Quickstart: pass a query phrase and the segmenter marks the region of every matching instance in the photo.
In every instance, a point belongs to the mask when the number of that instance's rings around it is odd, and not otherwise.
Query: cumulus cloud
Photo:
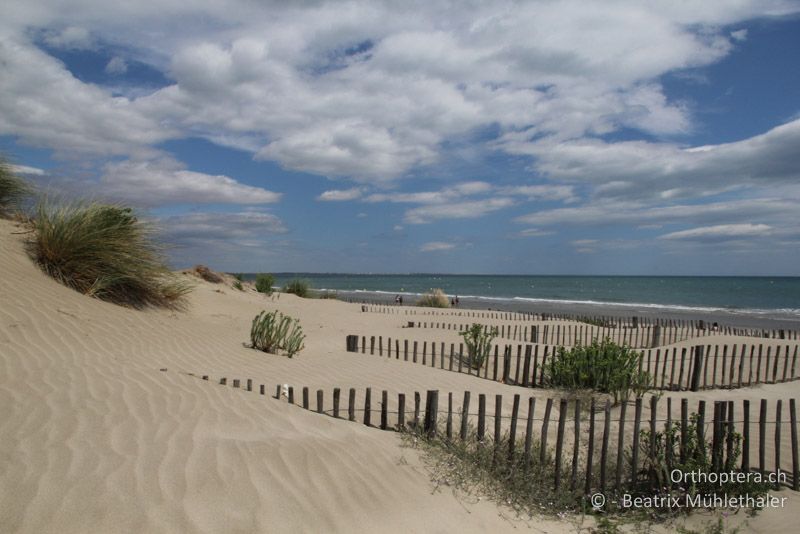
[[[177,203],[267,204],[277,202],[282,198],[280,194],[262,188],[245,185],[225,175],[212,175],[186,170],[177,162],[168,158],[156,160],[136,161],[132,160],[106,165],[101,180],[99,191],[106,196],[140,205],[155,206]]]
[[[127,64],[124,59],[118,56],[114,56],[106,65],[105,70],[106,73],[114,75],[118,75],[125,74],[128,69]]]
[[[361,197],[362,192],[358,187],[345,190],[329,190],[324,192],[317,197],[317,200],[322,201],[347,201],[354,200]]]
[[[464,6],[456,12],[444,3],[317,2],[300,4],[238,2],[199,6],[177,2],[120,5],[88,1],[64,10],[42,0],[9,7],[2,25],[3,101],[10,103],[0,110],[0,131],[46,147],[124,155],[167,139],[199,134],[210,139],[245,139],[257,158],[273,160],[290,169],[369,182],[393,180],[415,168],[437,162],[446,140],[492,124],[505,134],[523,133],[528,138],[547,135],[564,140],[605,133],[626,127],[657,134],[686,132],[693,122],[689,110],[667,98],[658,80],[665,72],[707,65],[726,57],[741,34],[724,33],[722,28],[754,17],[795,12],[797,6],[780,0],[694,5],[656,6],[632,1],[592,6],[576,2],[522,4],[504,1]],[[43,31],[50,46],[88,46],[93,42],[112,42],[129,50],[135,59],[167,72],[174,84],[137,99],[114,97],[96,86],[76,80],[61,63],[40,52],[29,38],[31,28]]]
[[[509,198],[500,197],[482,200],[458,202],[443,204],[435,204],[422,206],[408,210],[404,216],[404,221],[409,224],[423,224],[443,219],[467,219],[478,218],[495,211],[512,206],[515,202]]]
[[[796,147],[800,145],[800,119],[778,126],[763,134],[737,142],[688,148],[672,144],[634,141],[612,143],[596,139],[582,139],[569,141],[541,140],[533,142],[520,142],[507,145],[512,152],[534,156],[536,169],[553,180],[590,183],[598,186],[598,195],[609,197],[673,198],[715,193],[737,187],[757,187],[780,184],[795,183],[800,179],[800,168],[796,159]]]
[[[420,248],[420,252],[428,252],[445,251],[455,249],[456,245],[452,243],[442,242],[429,242],[424,244]]]

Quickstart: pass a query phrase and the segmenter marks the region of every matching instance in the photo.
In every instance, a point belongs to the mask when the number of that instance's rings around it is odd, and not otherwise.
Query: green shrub
[[[334,300],[338,299],[338,293],[335,291],[324,291],[320,293],[319,292],[318,298],[321,299],[329,299]]]
[[[285,315],[276,310],[272,312],[263,311],[255,317],[252,323],[250,338],[252,347],[263,352],[275,353],[279,350],[285,351],[290,358],[303,348],[303,342],[305,338],[298,320]]]
[[[243,292],[244,288],[242,283],[243,282],[237,279],[233,281],[233,288],[238,290]]]
[[[31,188],[20,178],[13,172],[9,163],[4,159],[0,158],[0,214],[3,214],[19,207],[20,202],[31,192]]]
[[[291,293],[304,298],[308,297],[310,288],[311,288],[310,283],[306,280],[298,279],[294,279],[288,282],[284,288],[284,292]]]
[[[495,327],[484,326],[474,322],[469,329],[461,334],[467,347],[472,367],[476,369],[480,369],[489,356],[493,339],[498,335],[498,329]]]
[[[259,293],[263,293],[269,295],[273,294],[273,288],[275,281],[273,274],[259,273],[256,277],[255,283],[256,289]]]
[[[446,308],[450,308],[450,301],[447,296],[442,290],[437,288],[428,293],[422,295],[416,303],[417,306],[423,307]]]
[[[153,226],[138,219],[130,208],[96,203],[77,203],[56,205],[44,202],[39,205],[34,223],[35,236],[30,245],[31,254],[44,271],[62,283],[82,293],[104,300],[133,307],[156,306],[176,307],[182,303],[191,286],[175,277],[166,266],[160,249],[153,240]]]
[[[640,354],[629,347],[618,345],[607,338],[601,342],[594,340],[589,346],[578,345],[569,350],[560,346],[545,365],[545,381],[550,386],[571,389],[580,389],[589,388],[599,392],[612,394],[615,404],[629,397],[631,390],[635,390],[639,395],[651,388],[651,378],[649,373],[638,371]]]
[[[685,496],[694,497],[698,495],[725,495],[732,497],[746,495],[757,499],[768,492],[769,484],[754,477],[741,481],[728,477],[722,482],[718,481],[710,482],[706,475],[710,473],[726,473],[737,472],[741,453],[742,436],[725,425],[721,427],[720,441],[723,445],[722,449],[726,451],[728,439],[732,442],[731,453],[722,461],[721,455],[715,464],[713,452],[713,441],[705,432],[702,441],[698,435],[699,415],[694,413],[689,416],[685,437],[682,439],[680,423],[674,421],[660,432],[653,434],[648,430],[640,430],[639,450],[643,463],[638,474],[639,486],[630,488],[631,493],[642,495],[672,495],[681,499]],[[674,470],[694,475],[679,483],[674,483],[671,474]],[[660,512],[669,513],[675,510],[665,509]]]

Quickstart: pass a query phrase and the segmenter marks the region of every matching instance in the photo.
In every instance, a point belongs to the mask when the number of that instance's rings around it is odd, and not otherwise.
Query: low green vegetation
[[[0,157],[0,215],[5,215],[20,207],[21,201],[33,191],[28,184],[14,173],[10,165],[4,158]]]
[[[156,306],[167,307],[180,306],[192,286],[177,278],[167,267],[160,248],[154,240],[154,227],[138,219],[129,207],[96,203],[66,203],[58,204],[42,202],[32,223],[35,231],[30,247],[31,255],[44,271],[62,283],[82,293],[104,300],[134,307]]]
[[[270,296],[273,292],[273,287],[275,283],[275,277],[271,274],[264,273],[260,273],[256,275],[255,285],[256,289],[259,293],[263,293]]]
[[[302,349],[305,336],[298,321],[276,310],[271,312],[263,311],[255,317],[252,323],[250,336],[252,348],[265,352],[277,354],[281,349],[291,358]]]
[[[732,497],[745,496],[756,498],[767,494],[770,485],[753,477],[744,481],[727,478],[718,480],[705,475],[714,473],[727,475],[739,471],[742,436],[723,424],[719,438],[720,447],[718,454],[714,455],[713,444],[704,433],[700,439],[700,423],[698,414],[692,413],[689,419],[685,434],[681,433],[680,422],[674,422],[654,434],[647,430],[640,431],[640,455],[644,460],[640,486],[631,489],[645,496],[655,494],[679,498],[715,495]],[[693,475],[676,483],[673,476],[674,471]],[[667,507],[659,512],[670,512]]]
[[[510,438],[505,433],[497,443],[487,434],[482,441],[478,441],[475,429],[470,425],[466,442],[456,438],[447,440],[444,426],[439,425],[436,438],[425,437],[421,429],[410,428],[404,439],[405,445],[422,449],[424,462],[436,489],[440,487],[451,488],[472,499],[488,498],[511,508],[520,516],[555,515],[560,512],[573,511],[580,508],[581,490],[570,491],[569,484],[562,484],[561,489],[554,491],[555,457],[549,450],[542,461],[537,449],[527,456],[524,451],[524,442],[517,439],[513,452],[509,452]],[[561,472],[570,472],[564,464]],[[537,437],[532,442],[539,442]]]
[[[570,350],[560,346],[545,365],[545,382],[548,386],[572,390],[579,389],[589,389],[602,393],[612,394],[615,404],[628,398],[632,392],[640,395],[651,389],[652,378],[648,372],[639,370],[640,354],[629,347],[616,344],[607,338],[601,342],[595,340],[589,345],[577,345]]]
[[[464,340],[468,353],[472,367],[476,369],[480,369],[488,359],[490,354],[492,341],[498,334],[498,328],[486,326],[474,323],[470,328],[461,334]]]
[[[285,285],[283,290],[285,293],[289,293],[294,294],[300,297],[307,298],[309,294],[311,287],[310,283],[306,280],[296,278],[290,281]]]
[[[424,294],[417,300],[416,305],[421,307],[450,308],[450,301],[442,289],[437,288],[428,293]]]
[[[751,480],[720,483],[724,474],[739,473],[741,435],[723,428],[718,438],[722,445],[719,456],[713,454],[713,437],[698,433],[699,417],[692,413],[685,434],[681,434],[680,423],[673,423],[654,435],[647,431],[640,431],[638,464],[635,474],[632,466],[633,447],[628,444],[623,458],[620,487],[609,487],[601,493],[607,497],[601,511],[595,515],[589,496],[584,493],[585,457],[581,458],[573,473],[570,453],[565,454],[560,466],[560,485],[556,488],[555,474],[558,461],[551,447],[541,454],[539,436],[531,435],[532,450],[526,454],[525,436],[518,433],[513,446],[507,432],[496,443],[490,431],[479,441],[475,429],[469,424],[466,440],[461,440],[456,427],[452,438],[447,437],[447,427],[440,420],[433,438],[420,427],[408,426],[404,434],[404,445],[422,450],[424,462],[435,488],[448,487],[471,499],[488,498],[513,509],[520,517],[551,516],[581,518],[582,513],[597,517],[594,533],[628,532],[630,527],[647,529],[651,523],[678,520],[698,509],[714,508],[698,497],[704,496],[751,497],[755,499],[766,496],[769,489],[767,483]],[[646,508],[625,507],[620,504],[623,493],[634,498],[652,499],[655,504]],[[701,532],[728,532],[724,522],[714,521]],[[674,469],[686,474],[685,479],[696,478],[693,482],[675,481]],[[608,473],[616,473],[616,462],[612,455],[606,466]],[[593,482],[597,485],[600,467],[594,464]],[[722,454],[729,438],[732,442],[731,454]],[[758,509],[746,508],[748,514],[755,514]]]
[[[236,289],[243,292],[244,288],[241,280],[235,279],[232,285],[234,289]]]
[[[320,299],[327,299],[334,300],[338,299],[338,293],[335,291],[324,291],[320,293],[316,296]]]

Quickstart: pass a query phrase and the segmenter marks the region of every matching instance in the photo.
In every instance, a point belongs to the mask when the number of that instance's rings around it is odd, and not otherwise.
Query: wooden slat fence
[[[800,490],[800,452],[798,444],[796,399],[770,401],[762,398],[756,411],[750,400],[699,402],[691,417],[689,399],[680,398],[680,410],[672,397],[649,396],[613,407],[607,399],[538,399],[531,397],[524,402],[519,394],[514,395],[510,414],[504,410],[503,395],[495,395],[493,409],[487,409],[487,395],[464,392],[460,406],[453,403],[460,398],[450,393],[440,402],[439,390],[428,390],[425,395],[398,393],[395,403],[386,390],[374,395],[371,387],[361,391],[350,387],[345,410],[341,388],[334,388],[328,397],[322,388],[315,391],[315,405],[310,404],[310,388],[277,384],[273,398],[328,416],[391,431],[413,431],[422,437],[452,440],[476,440],[495,448],[495,458],[513,457],[516,450],[528,461],[536,455],[542,461],[550,457],[553,470],[552,483],[557,488],[563,485],[588,494],[595,491],[622,490],[648,483],[648,473],[643,467],[651,451],[662,450],[664,437],[651,438],[674,424],[677,439],[674,447],[668,449],[664,459],[669,469],[686,459],[686,445],[693,438],[687,433],[695,431],[699,442],[708,443],[716,472],[743,471],[769,476],[776,489],[784,487]],[[266,395],[266,385],[255,386],[252,379],[245,380],[220,378],[218,383]],[[735,454],[734,436],[741,435],[740,456]],[[478,399],[478,411],[470,411],[470,398]]]
[[[695,345],[691,347],[640,350],[639,369],[648,372],[652,378],[652,387],[664,390],[691,390],[750,387],[754,384],[772,384],[800,379],[800,370],[797,364],[799,344],[749,344],[743,343],[728,345]],[[545,383],[545,372],[547,361],[558,349],[557,345],[519,344],[494,345],[488,359],[480,366],[474,364],[463,343],[403,340],[388,337],[348,335],[346,341],[346,350],[414,363],[525,387],[542,387]]]
[[[683,339],[705,335],[732,335],[775,339],[800,340],[800,330],[748,328],[729,326],[703,320],[671,319],[652,317],[626,317],[599,315],[593,316],[512,311],[455,309],[443,309],[408,307],[390,304],[375,305],[363,303],[361,307],[362,312],[390,314],[405,316],[421,316],[449,318],[491,319],[511,321],[523,321],[580,322],[608,329],[628,328],[633,329],[659,326],[663,329],[676,330],[680,332],[679,336]]]

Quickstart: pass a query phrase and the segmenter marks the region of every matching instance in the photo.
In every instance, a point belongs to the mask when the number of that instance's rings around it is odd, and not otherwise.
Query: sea
[[[281,286],[293,278],[306,279],[316,291],[335,291],[339,298],[372,303],[393,303],[397,295],[403,295],[404,304],[412,304],[417,297],[439,287],[453,299],[457,296],[461,307],[486,309],[594,315],[628,316],[632,315],[674,318],[717,320],[735,326],[800,328],[800,277],[582,276],[476,275],[424,274],[353,274],[275,273],[276,285]]]

